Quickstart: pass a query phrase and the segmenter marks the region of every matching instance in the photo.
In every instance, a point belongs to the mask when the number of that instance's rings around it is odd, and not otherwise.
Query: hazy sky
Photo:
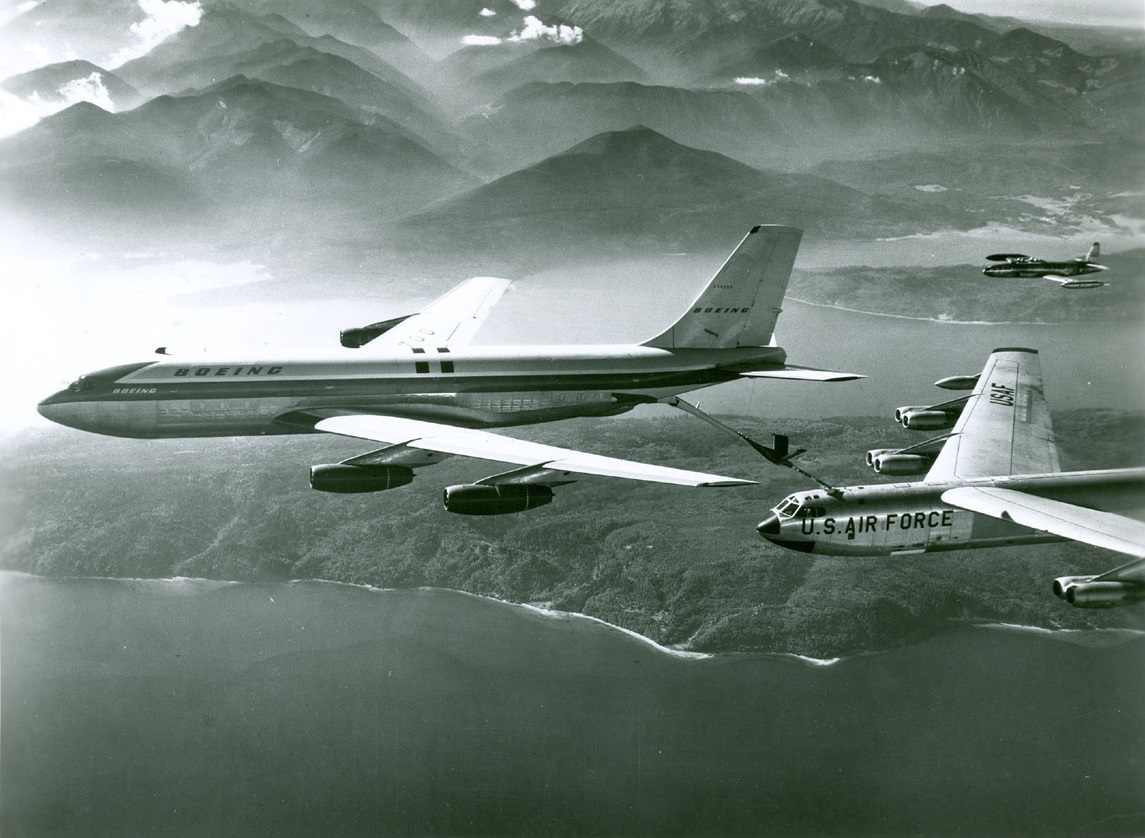
[[[1145,26],[1145,4],[1140,0],[915,0],[926,5],[936,5],[941,2],[963,12],[1003,17],[1009,16],[1027,19],[1048,20],[1056,22],[1085,23],[1095,25],[1125,25]]]

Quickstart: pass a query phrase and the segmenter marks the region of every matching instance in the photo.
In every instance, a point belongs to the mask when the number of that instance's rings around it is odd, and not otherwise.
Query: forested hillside
[[[306,486],[309,464],[335,461],[360,451],[352,442],[324,437],[142,441],[96,438],[64,430],[30,432],[4,446],[0,482],[4,489],[0,567],[46,575],[145,577],[189,576],[237,580],[325,579],[384,587],[445,587],[589,614],[667,643],[698,650],[788,651],[821,657],[888,647],[941,631],[953,620],[1001,621],[1050,627],[1145,626],[1140,607],[1093,612],[1070,608],[1050,594],[1050,581],[1060,574],[1101,571],[1120,562],[1114,554],[1073,544],[971,551],[903,558],[814,557],[783,550],[760,539],[754,528],[769,507],[809,482],[798,474],[766,463],[745,446],[685,417],[578,420],[516,433],[531,439],[685,468],[710,470],[760,480],[760,486],[701,490],[589,478],[559,489],[554,504],[518,515],[492,518],[457,517],[440,509],[441,486],[475,478],[483,464],[452,461],[420,471],[413,485],[378,494],[350,496],[316,493]],[[902,444],[904,431],[883,418],[838,418],[768,427],[764,421],[737,417],[733,424],[759,439],[778,429],[811,451],[799,460],[803,467],[839,485],[878,481],[861,463],[867,448]],[[1071,411],[1055,416],[1064,468],[1120,467],[1140,460],[1145,417],[1106,411]]]

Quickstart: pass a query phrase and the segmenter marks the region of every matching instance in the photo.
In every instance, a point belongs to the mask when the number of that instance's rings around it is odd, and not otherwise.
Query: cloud
[[[93,72],[88,76],[67,82],[58,89],[56,96],[46,99],[37,94],[23,100],[11,94],[0,92],[0,137],[11,135],[34,125],[43,118],[82,101],[90,102],[107,111],[115,111],[115,106],[99,72]]]
[[[80,101],[88,101],[107,111],[114,111],[115,107],[109,92],[104,84],[102,74],[93,71],[88,77],[76,79],[66,83],[59,88],[59,94],[64,101],[64,108]]]
[[[536,4],[535,0],[511,0],[521,11],[531,11],[535,8]]]
[[[489,17],[496,16],[496,11],[488,8],[482,8],[478,15],[485,17]]]
[[[37,105],[33,102],[19,98],[4,91],[0,91],[0,137],[8,136],[32,126],[45,115]]]
[[[782,71],[777,69],[772,78],[754,77],[739,77],[735,78],[735,83],[740,85],[751,86],[770,86],[789,79],[789,75]]]
[[[509,40],[516,42],[546,39],[558,43],[568,45],[579,43],[583,40],[583,29],[578,26],[558,25],[548,26],[535,16],[529,15],[524,18],[524,26],[521,30],[510,35]]]
[[[534,15],[526,15],[523,20],[521,28],[505,38],[488,35],[469,34],[462,38],[462,43],[471,46],[492,46],[508,42],[518,43],[545,40],[564,45],[580,44],[584,36],[583,30],[580,26],[558,25],[547,25]],[[530,9],[536,4],[529,0],[512,0],[522,10]],[[496,14],[484,8],[480,14],[487,17]]]
[[[5,24],[18,17],[32,10],[38,4],[33,0],[13,5],[7,5],[0,9],[0,24]]]
[[[131,25],[130,32],[138,40],[136,44],[120,49],[109,58],[106,66],[113,68],[146,54],[165,39],[185,28],[198,25],[203,12],[201,5],[197,2],[182,2],[182,0],[138,0],[138,5],[146,16],[143,20]]]
[[[36,41],[34,32],[31,38],[23,34],[17,36],[7,28],[8,19],[0,10],[0,79],[30,71],[50,63],[74,60],[81,57],[65,38],[53,37],[46,44]]]
[[[502,43],[502,39],[498,37],[472,34],[463,36],[462,43],[471,46],[490,46]]]

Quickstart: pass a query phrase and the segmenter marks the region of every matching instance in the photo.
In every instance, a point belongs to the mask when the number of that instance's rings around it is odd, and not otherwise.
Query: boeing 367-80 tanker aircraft
[[[994,351],[980,375],[947,377],[936,384],[948,389],[974,389],[969,396],[929,406],[900,407],[895,416],[907,429],[936,430],[953,427],[949,433],[909,447],[867,452],[867,463],[885,476],[928,472],[921,482],[819,489],[791,494],[757,528],[766,539],[793,550],[834,555],[892,555],[1070,539],[1137,557],[1131,562],[1100,575],[1061,577],[1053,581],[1053,592],[1073,605],[1089,607],[1128,603],[1145,599],[1145,487],[1145,468],[1061,472],[1043,387],[1038,351],[1013,347]]]
[[[638,345],[528,346],[471,346],[469,341],[509,283],[503,279],[474,277],[416,314],[342,331],[341,342],[349,350],[327,359],[233,359],[209,363],[167,359],[119,366],[86,375],[39,404],[39,413],[60,424],[98,433],[135,438],[172,438],[326,432],[382,443],[384,448],[335,464],[312,467],[311,487],[332,492],[369,492],[410,484],[416,469],[458,455],[515,464],[518,468],[444,491],[445,509],[464,514],[494,514],[521,511],[550,503],[554,486],[569,482],[574,473],[697,486],[745,485],[751,481],[640,463],[524,441],[477,429],[620,413],[688,391],[744,377],[834,381],[861,377],[786,365],[786,354],[771,338],[803,231],[792,227],[761,225],[752,229],[689,308],[665,331]]]

